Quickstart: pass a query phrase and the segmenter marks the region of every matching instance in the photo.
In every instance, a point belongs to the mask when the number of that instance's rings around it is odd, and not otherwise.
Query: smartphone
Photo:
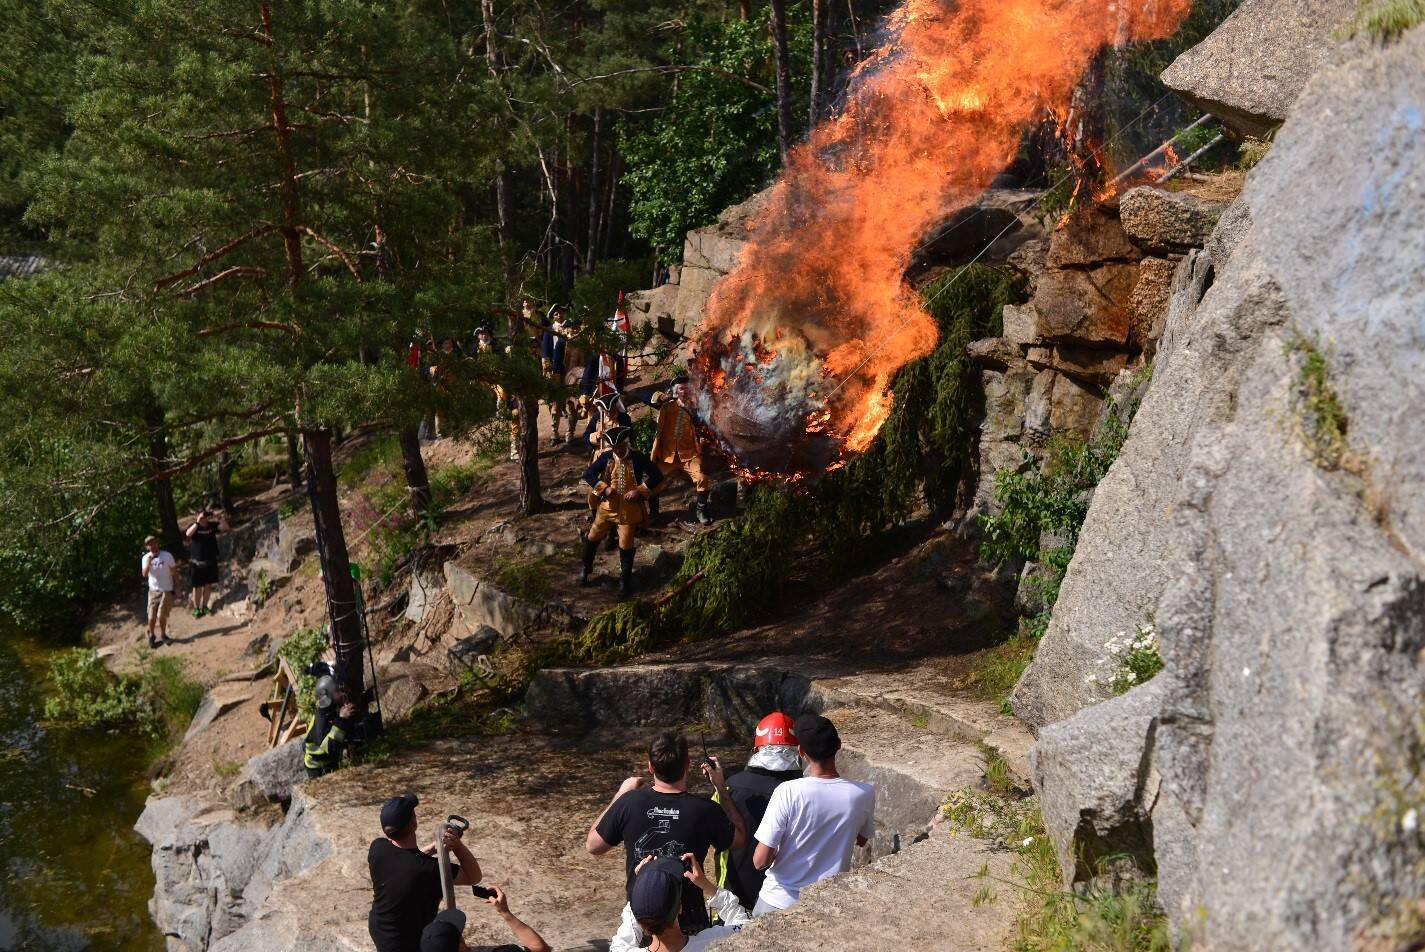
[[[481,899],[489,899],[496,897],[496,891],[492,888],[479,885],[472,885],[471,889],[474,896]]]

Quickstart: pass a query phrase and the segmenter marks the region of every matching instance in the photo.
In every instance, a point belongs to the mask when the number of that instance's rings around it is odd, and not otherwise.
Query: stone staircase
[[[805,669],[796,659],[770,659],[760,664],[675,663],[633,665],[599,669],[550,669],[537,674],[526,698],[527,715],[554,730],[596,725],[649,730],[665,724],[695,725],[729,747],[748,746],[753,724],[769,710],[821,711],[836,724],[844,745],[837,764],[846,777],[871,782],[877,788],[877,835],[867,849],[857,851],[852,871],[811,887],[794,909],[759,920],[723,946],[764,950],[855,950],[927,947],[948,950],[1003,949],[1013,918],[1015,898],[1001,885],[993,902],[975,902],[989,880],[1008,880],[1014,856],[940,825],[938,809],[951,792],[981,784],[986,748],[998,754],[1022,777],[1027,777],[1027,752],[1033,740],[1019,724],[987,703],[947,690],[930,669],[836,676]]]

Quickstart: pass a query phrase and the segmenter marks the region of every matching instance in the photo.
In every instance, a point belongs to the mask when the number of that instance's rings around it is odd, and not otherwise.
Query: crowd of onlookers
[[[747,767],[728,778],[716,756],[707,755],[698,770],[715,791],[710,799],[689,792],[692,765],[686,737],[671,731],[658,734],[648,746],[647,776],[629,776],[587,832],[585,847],[596,857],[624,847],[626,901],[609,952],[696,952],[744,927],[753,918],[793,906],[807,886],[850,869],[854,847],[866,844],[874,834],[875,792],[871,785],[841,777],[835,760],[842,743],[833,723],[823,716],[808,713],[796,719],[774,712],[758,723]],[[383,836],[372,841],[367,858],[374,894],[367,925],[378,952],[465,952],[465,915],[456,908],[439,909],[444,895],[435,840],[421,848],[417,838],[416,797],[408,794],[386,800],[379,815]],[[536,930],[511,913],[503,890],[479,887],[483,871],[457,828],[445,824],[437,833],[449,858],[450,882],[468,886],[505,921],[516,943],[497,947],[500,952],[544,952],[551,948]]]

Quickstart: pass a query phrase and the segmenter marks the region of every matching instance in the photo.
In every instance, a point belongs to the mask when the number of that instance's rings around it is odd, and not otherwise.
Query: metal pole
[[[1210,114],[1204,114],[1203,116],[1164,142],[1157,148],[1143,157],[1134,164],[1114,178],[1110,184],[1115,185],[1135,173],[1147,163],[1165,151],[1182,135],[1199,127],[1205,123],[1215,118]]]
[[[1214,139],[1156,180],[1155,184],[1161,184],[1173,178],[1190,167],[1191,163],[1225,140],[1225,135],[1219,135]]]
[[[458,815],[450,815],[438,832],[436,844],[440,878],[446,909],[456,909],[455,902],[454,885],[449,856],[444,844],[444,833],[449,829],[455,829],[462,833],[469,829],[469,821]]]

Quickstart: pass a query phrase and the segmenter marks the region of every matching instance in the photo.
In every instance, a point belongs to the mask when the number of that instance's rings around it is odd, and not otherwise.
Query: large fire
[[[738,267],[719,284],[711,298],[691,377],[704,416],[746,470],[796,475],[821,473],[871,443],[891,411],[890,383],[900,367],[934,349],[937,327],[903,278],[916,244],[938,223],[973,201],[1014,157],[1026,124],[1047,114],[1063,114],[1081,75],[1101,47],[1171,36],[1190,8],[1191,0],[907,0],[887,19],[886,42],[855,71],[841,111],[814,129],[807,142],[797,147],[755,221]]]

